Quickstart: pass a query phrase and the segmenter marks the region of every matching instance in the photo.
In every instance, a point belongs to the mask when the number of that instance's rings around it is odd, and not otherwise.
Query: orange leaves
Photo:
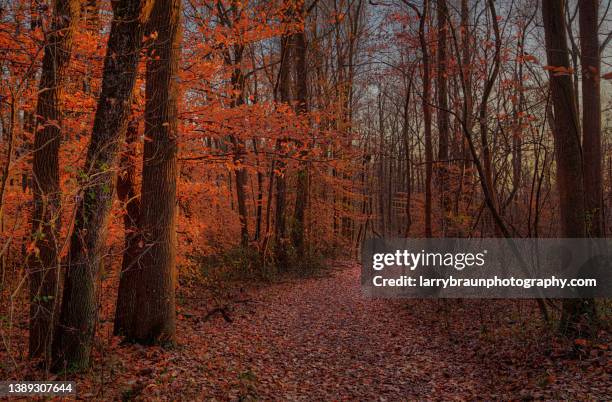
[[[574,344],[577,346],[586,347],[588,345],[588,341],[585,339],[579,338],[574,340]]]
[[[575,70],[571,67],[557,66],[553,66],[547,65],[542,68],[547,71],[548,71],[554,76],[562,76],[569,75],[573,74]]]
[[[39,251],[38,247],[36,245],[36,241],[32,241],[27,245],[26,250],[26,254],[29,255],[33,254],[37,255]]]
[[[539,60],[533,55],[529,54],[526,53],[521,56],[518,57],[518,61],[521,62],[525,62],[539,64]]]

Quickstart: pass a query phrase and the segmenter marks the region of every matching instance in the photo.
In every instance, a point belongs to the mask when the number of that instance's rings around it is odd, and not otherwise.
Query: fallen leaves
[[[185,400],[211,399],[217,400],[394,400],[441,399],[445,400],[486,399],[608,399],[612,393],[609,341],[604,337],[596,342],[580,339],[565,341],[551,336],[538,322],[536,305],[533,301],[485,300],[388,300],[363,298],[359,286],[359,267],[351,263],[338,262],[331,276],[302,280],[293,280],[248,290],[231,307],[223,305],[232,314],[230,323],[220,313],[207,316],[213,309],[212,300],[200,296],[182,298],[178,326],[179,345],[172,349],[120,344],[118,338],[112,336],[112,322],[102,322],[94,365],[90,372],[75,377],[81,397],[98,399]],[[4,378],[23,377],[26,367],[22,365],[21,372],[2,372]],[[112,305],[104,304],[104,315],[112,316]],[[105,294],[111,298],[114,291],[106,289]],[[112,278],[106,283],[117,283]]]

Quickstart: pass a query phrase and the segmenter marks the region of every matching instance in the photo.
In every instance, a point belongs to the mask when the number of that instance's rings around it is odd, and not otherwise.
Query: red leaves
[[[553,66],[547,65],[543,67],[543,69],[549,71],[552,75],[557,76],[570,75],[574,73],[574,69],[570,67],[558,66]]]
[[[524,54],[523,56],[519,58],[519,61],[534,63],[538,64],[539,62],[539,60],[534,56],[530,54]]]
[[[33,253],[36,254],[38,254],[39,250],[37,246],[36,245],[36,241],[31,241],[26,248],[26,254],[29,255]]]
[[[577,346],[586,347],[588,343],[589,342],[585,339],[578,338],[580,339],[574,339],[574,344]]]

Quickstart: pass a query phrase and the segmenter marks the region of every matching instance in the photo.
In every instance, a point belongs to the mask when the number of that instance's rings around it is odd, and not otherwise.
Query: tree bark
[[[88,366],[97,321],[98,299],[97,294],[100,268],[102,261],[107,232],[107,221],[114,196],[115,178],[119,147],[125,135],[142,41],[143,28],[151,8],[151,0],[121,0],[112,3],[114,14],[104,64],[102,88],[95,117],[91,140],[89,144],[83,175],[88,178],[79,197],[74,229],[71,240],[60,316],[53,343],[53,370],[78,370]]]
[[[412,224],[411,208],[412,196],[412,173],[411,142],[409,134],[409,124],[410,118],[409,111],[412,87],[413,82],[412,71],[411,72],[410,78],[406,88],[406,92],[404,100],[403,113],[402,138],[404,142],[406,165],[406,187],[406,205],[405,209],[406,217],[406,224],[404,230],[404,235],[407,239],[409,237]]]
[[[45,47],[36,113],[36,127],[34,131],[33,174],[34,181],[33,196],[32,238],[38,250],[29,260],[30,298],[30,320],[29,353],[31,358],[42,357],[46,362],[50,356],[56,302],[59,292],[59,241],[61,196],[59,166],[59,151],[61,139],[61,116],[60,99],[72,50],[73,34],[78,21],[79,4],[78,0],[55,0],[52,24]]]
[[[498,198],[493,179],[494,175],[493,156],[488,141],[488,101],[499,73],[501,62],[501,35],[495,5],[492,0],[488,0],[487,4],[491,15],[491,23],[493,27],[495,39],[495,48],[493,69],[485,84],[479,108],[479,121],[483,163],[484,172],[490,199],[492,206],[497,212],[501,214]],[[496,218],[489,214],[489,223],[493,228],[494,232],[497,237],[501,236],[500,228],[495,222]]]
[[[292,242],[298,256],[303,256],[305,252],[305,212],[307,207],[309,188],[309,175],[307,161],[301,161],[299,169],[297,173],[296,196],[292,232]],[[298,32],[294,34],[294,39],[295,47],[294,51],[295,59],[295,84],[297,100],[295,107],[297,115],[303,119],[307,119],[308,108],[308,77],[307,54],[307,46],[305,32],[305,21],[302,21],[304,27]],[[302,157],[306,157],[305,144],[300,141],[297,145],[302,148],[301,153]],[[300,15],[305,18],[303,7],[303,0],[300,3]]]
[[[241,246],[246,249],[249,245],[248,213],[246,201],[246,188],[248,181],[248,173],[246,167],[244,167],[245,161],[245,142],[233,134],[229,136],[232,144],[234,155],[234,161],[238,167],[235,169],[235,180],[239,218],[241,229]],[[234,45],[234,60],[232,61],[229,51],[226,57],[226,62],[233,66],[233,72],[231,80],[233,89],[236,94],[231,107],[238,107],[244,104],[245,88],[245,77],[243,73],[241,65],[244,51],[244,46],[240,45]]]
[[[138,279],[135,312],[131,325],[126,332],[126,339],[144,344],[166,344],[175,342],[175,331],[176,241],[176,212],[178,109],[180,94],[178,77],[181,48],[181,0],[156,0],[151,16],[151,31],[158,33],[150,48],[146,76],[145,137],[149,138],[144,147],[140,226],[143,247],[140,267],[137,271]]]
[[[256,212],[255,227],[254,240],[259,243],[261,236],[262,217],[263,207],[263,174],[259,166],[259,158],[257,144],[258,140],[255,136],[252,140],[253,146],[253,151],[255,155],[258,170],[257,171],[257,194],[255,202],[256,206]]]
[[[579,126],[571,75],[563,73],[559,74],[553,70],[549,71],[551,96],[554,112],[553,132],[554,134],[557,171],[557,184],[560,203],[561,235],[570,238],[578,238],[586,236],[583,172]],[[548,65],[552,68],[562,68],[568,71],[570,66],[567,43],[564,13],[566,4],[564,0],[543,0],[542,9]],[[577,334],[588,327],[595,318],[594,299],[564,299],[560,327],[561,331],[571,334]]]
[[[286,235],[286,222],[285,218],[286,202],[286,180],[283,172],[285,165],[282,160],[278,160],[276,169],[282,173],[276,174],[276,197],[275,220],[275,255],[278,266],[282,269],[287,269],[288,257],[284,243]],[[279,73],[278,86],[279,101],[287,104],[290,100],[290,75],[292,51],[291,35],[287,34],[283,34],[281,38],[281,60]],[[278,139],[276,145],[277,152],[281,153],[285,139]],[[286,13],[292,14],[291,10]]]
[[[237,195],[237,199],[239,218],[241,229],[241,246],[246,249],[249,245],[248,213],[246,201],[246,188],[248,180],[248,172],[244,166],[243,168],[245,151],[244,148],[244,142],[238,139],[234,136],[232,136],[232,140],[235,154],[235,161],[239,166],[235,172],[235,182]]]
[[[425,229],[424,237],[428,238],[432,237],[432,192],[431,187],[433,168],[433,161],[432,138],[431,129],[432,121],[430,101],[431,83],[431,75],[428,48],[425,32],[425,26],[428,13],[429,1],[425,0],[423,6],[423,12],[420,17],[419,30],[419,36],[423,61],[423,88],[422,103],[424,123],[425,155]]]
[[[437,111],[438,129],[438,153],[437,176],[440,195],[440,199],[442,219],[442,231],[443,237],[447,232],[447,215],[450,211],[450,197],[448,185],[449,134],[448,90],[447,67],[448,69],[447,55],[448,13],[447,0],[437,0],[437,22],[438,34],[437,72],[436,76],[438,109]]]
[[[582,71],[582,121],[583,135],[582,139],[583,151],[584,184],[585,198],[585,211],[587,215],[587,234],[594,237],[604,236],[603,211],[602,166],[601,135],[600,67],[600,59],[598,33],[598,8],[599,2],[595,0],[580,0],[579,5],[579,21]]]
[[[126,139],[126,148],[122,154],[116,188],[118,197],[125,208],[125,213],[123,217],[124,225],[124,247],[115,314],[114,335],[123,335],[126,329],[134,319],[135,299],[135,291],[138,285],[138,278],[137,273],[141,249],[138,244],[140,239],[138,225],[140,214],[140,200],[136,187],[136,168],[135,164],[136,156],[135,146],[138,138],[138,119],[135,108],[132,108],[132,117],[128,125]]]

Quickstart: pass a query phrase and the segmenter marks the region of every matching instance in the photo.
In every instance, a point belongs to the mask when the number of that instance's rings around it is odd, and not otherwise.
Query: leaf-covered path
[[[210,356],[229,362],[242,362],[236,371],[252,373],[257,385],[257,396],[266,398],[295,399],[305,398],[318,400],[374,398],[379,396],[392,400],[430,395],[434,392],[440,395],[456,395],[458,387],[467,391],[475,389],[475,385],[461,374],[470,367],[449,360],[444,350],[437,345],[431,345],[429,334],[420,332],[418,326],[410,325],[411,318],[408,310],[399,303],[386,300],[370,300],[360,297],[358,269],[348,269],[326,278],[283,285],[258,300],[262,306],[256,315],[217,329],[214,338],[208,342]]]
[[[529,303],[510,304],[487,301],[454,302],[434,301],[377,300],[362,297],[359,285],[359,266],[342,264],[327,277],[292,281],[259,288],[248,293],[249,302],[238,304],[230,314],[231,322],[226,321],[221,314],[208,315],[211,303],[203,299],[188,300],[182,303],[178,332],[180,345],[176,349],[146,348],[135,345],[119,346],[116,337],[99,358],[102,369],[83,378],[83,390],[93,397],[160,399],[275,400],[359,400],[468,399],[478,396],[496,399],[539,398],[568,399],[598,398],[611,395],[608,360],[590,365],[587,371],[565,357],[563,347],[555,350],[539,336],[509,317],[523,314],[523,321],[528,321],[532,310]]]

